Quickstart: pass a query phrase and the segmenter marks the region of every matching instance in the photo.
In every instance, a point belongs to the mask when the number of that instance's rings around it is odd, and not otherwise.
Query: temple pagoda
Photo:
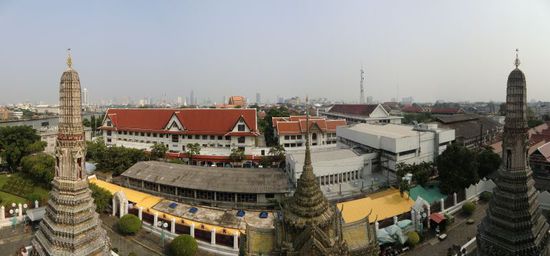
[[[506,113],[503,137],[503,149],[501,166],[498,171],[498,175],[495,181],[496,185],[493,192],[493,196],[485,217],[478,227],[477,244],[477,254],[481,256],[548,256],[548,238],[549,226],[539,207],[538,192],[535,188],[531,170],[529,166],[528,152],[529,146],[526,97],[526,82],[524,73],[518,68],[520,63],[516,51],[515,69],[508,75],[506,102]]]
[[[110,255],[110,241],[101,225],[92,196],[92,192],[89,188],[84,166],[86,152],[81,115],[81,88],[78,74],[72,67],[72,61],[69,50],[67,62],[67,68],[61,77],[60,88],[60,112],[55,154],[56,161],[55,166],[55,173],[45,215],[32,241],[32,255],[64,256],[75,255],[83,256],[90,255]]]

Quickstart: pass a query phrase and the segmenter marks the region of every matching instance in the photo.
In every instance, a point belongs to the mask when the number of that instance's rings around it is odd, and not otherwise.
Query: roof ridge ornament
[[[521,63],[518,56],[519,54],[519,50],[520,49],[516,48],[516,58],[514,62],[514,64],[516,67],[517,69],[518,67]]]
[[[72,69],[72,61],[71,52],[71,48],[68,48],[67,51],[67,55],[68,53],[66,64],[67,62],[68,69]]]

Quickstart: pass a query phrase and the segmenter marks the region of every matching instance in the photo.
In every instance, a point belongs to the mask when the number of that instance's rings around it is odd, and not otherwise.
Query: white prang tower
[[[67,63],[68,67],[62,75],[60,85],[60,113],[55,153],[56,162],[55,167],[55,175],[53,180],[45,215],[32,241],[32,255],[48,256],[91,255],[110,255],[110,243],[105,231],[101,226],[101,222],[98,215],[95,211],[96,207],[93,200],[91,190],[89,189],[84,166],[86,152],[81,114],[81,90],[78,72],[72,69],[72,61],[69,48]]]
[[[363,67],[363,65],[361,65],[360,76],[360,104],[365,104],[364,87],[365,73]]]

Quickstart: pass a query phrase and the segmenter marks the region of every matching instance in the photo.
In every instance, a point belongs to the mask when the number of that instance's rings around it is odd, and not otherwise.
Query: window
[[[297,139],[302,139],[302,135],[297,135]]]
[[[225,136],[225,140],[231,140],[231,136]]]
[[[223,136],[218,136],[217,138],[218,140],[222,140],[223,138]]]
[[[245,125],[243,124],[239,124],[238,127],[238,131],[245,131]]]
[[[194,137],[191,135],[187,135],[187,139],[192,139]]]
[[[267,199],[271,199],[275,197],[276,196],[272,193],[269,193],[265,194],[265,196]]]
[[[209,139],[208,138],[208,136],[206,135],[202,135],[202,139],[205,140]]]
[[[140,136],[145,136],[145,134],[146,133],[142,132],[141,131]]]
[[[200,139],[200,135],[195,135],[195,139],[199,140]]]
[[[178,190],[178,196],[180,196],[190,198],[194,198],[194,190],[182,188],[177,188]]]
[[[216,136],[212,135],[210,136],[210,140],[215,140]]]
[[[112,122],[109,120],[107,120],[106,125],[108,126],[112,126]]]
[[[111,138],[107,138],[107,142],[110,143],[112,141]]]
[[[235,200],[235,196],[234,193],[218,192],[216,194],[216,200],[218,201],[233,202]]]
[[[107,131],[107,136],[111,136],[112,132],[111,131]]]
[[[129,134],[130,135],[134,135],[134,132],[130,131]]]
[[[124,131],[123,134],[126,135],[129,133],[126,131]]]
[[[151,133],[147,133],[147,137],[150,137],[151,135]]]
[[[511,160],[512,155],[511,157],[512,154],[510,149],[507,149],[506,152],[506,168],[510,168],[511,167],[511,163],[512,159]]]
[[[213,200],[214,198],[214,192],[208,191],[197,190],[196,193],[197,193],[197,197],[198,199],[202,199]]]
[[[265,150],[263,148],[261,151],[261,155],[264,156],[265,154]]]
[[[245,138],[246,137],[242,136],[238,138],[238,143],[245,143]]]
[[[172,137],[172,142],[179,142],[179,136],[175,134],[173,134]]]
[[[238,194],[237,197],[237,201],[239,202],[243,202],[256,203],[257,201],[257,195],[255,194]]]
[[[285,140],[289,140],[289,136],[287,135],[285,135],[284,138]]]
[[[157,137],[157,133],[153,133],[153,137]]]
[[[293,134],[291,137],[292,140],[295,140],[296,138],[295,134],[294,136]]]

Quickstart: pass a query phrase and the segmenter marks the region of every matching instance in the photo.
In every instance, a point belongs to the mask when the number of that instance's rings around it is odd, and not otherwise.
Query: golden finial
[[[66,62],[69,69],[73,68],[72,67],[72,63],[71,50],[69,47],[67,50],[68,55],[67,60]]]
[[[518,55],[519,51],[520,50],[516,48],[516,58],[514,63],[517,69],[520,64],[520,61]]]

